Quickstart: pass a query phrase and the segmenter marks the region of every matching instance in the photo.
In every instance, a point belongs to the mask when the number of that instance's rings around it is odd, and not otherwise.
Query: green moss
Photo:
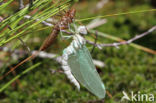
[[[100,75],[107,89],[113,97],[111,99],[107,94],[105,99],[106,103],[114,103],[119,102],[122,96],[122,91],[124,90],[127,92],[133,91],[136,92],[140,91],[143,93],[152,93],[156,96],[155,88],[156,74],[156,56],[131,47],[126,45],[117,49],[113,47],[106,47],[101,50],[96,48],[92,55],[94,59],[98,59],[105,63],[105,68],[100,68]],[[59,70],[61,65],[50,59],[45,59],[37,58],[33,60],[33,64],[39,61],[42,61],[42,65],[36,69],[33,70],[19,79],[20,83],[15,82],[15,86],[9,86],[4,92],[0,93],[0,102],[3,103],[85,103],[89,101],[93,101],[98,102],[96,97],[90,93],[83,87],[81,87],[81,91],[77,91],[73,84],[71,84],[64,74],[58,72],[51,75],[50,69]],[[151,27],[156,24],[156,16],[155,12],[150,12],[146,13],[142,13],[111,17],[107,18],[108,22],[100,27],[95,28],[96,30],[116,36],[124,39],[128,39],[147,30]],[[93,0],[89,1],[85,0],[76,4],[77,12],[77,18],[83,18],[95,16],[99,15],[103,15],[117,13],[127,11],[131,11],[149,9],[153,8],[150,3],[145,0],[140,1],[138,0],[122,0],[111,1],[98,11],[94,13],[93,7],[95,7],[97,0]],[[47,30],[26,34],[30,35],[27,44],[29,46],[33,49],[38,49],[42,43],[44,39],[51,31],[51,29],[45,29]],[[156,50],[156,36],[154,31],[153,33],[135,42],[136,43]],[[54,45],[48,49],[48,53],[52,51],[56,53],[61,54],[63,48],[70,43],[67,41],[62,41],[59,37]],[[26,63],[17,70],[17,74],[29,67],[30,67],[30,63]],[[99,36],[98,40],[99,42],[108,43],[115,42],[106,38],[100,38]],[[14,11],[9,8],[0,13],[1,14],[10,15]],[[4,79],[0,85],[0,88],[4,82],[6,83],[8,79],[12,79],[14,77],[11,75]],[[32,28],[32,31],[43,28],[45,26],[39,25],[35,28]],[[32,41],[37,38],[39,38],[39,42],[33,43]],[[0,73],[4,73],[4,69],[8,69],[5,65]],[[86,21],[82,23],[85,24],[89,23],[91,21]],[[93,46],[86,45],[91,48]],[[4,58],[8,60],[8,57]]]

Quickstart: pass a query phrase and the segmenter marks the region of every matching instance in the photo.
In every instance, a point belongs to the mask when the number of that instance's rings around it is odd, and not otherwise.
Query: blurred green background
[[[136,94],[139,91],[144,94],[144,93],[151,94],[151,93],[155,95],[155,101],[156,99],[156,55],[135,48],[128,45],[123,45],[118,49],[114,47],[106,47],[101,50],[100,51],[97,47],[92,54],[92,58],[102,61],[106,66],[102,68],[98,68],[99,73],[105,85],[106,89],[113,97],[106,95],[105,100],[104,98],[105,103],[119,103],[123,95],[122,92],[123,90],[129,93],[133,90]],[[51,70],[61,70],[61,65],[55,61],[50,59],[36,57],[32,62],[28,62],[18,68],[15,73],[16,75],[21,73],[21,72],[37,62],[43,62],[40,66],[26,74],[12,84],[2,92],[0,94],[0,103],[88,103],[98,103],[103,102],[100,100],[89,92],[83,87],[81,87],[81,91],[77,91],[73,84],[71,84],[64,74],[59,72],[51,73]],[[107,17],[107,23],[93,29],[105,33],[127,40],[133,37],[138,34],[143,33],[156,24],[156,12],[144,12],[146,13],[127,14],[129,15],[119,16]],[[100,8],[97,8],[97,4],[101,1],[99,0],[81,0],[72,6],[77,10],[76,19],[91,17],[102,15],[118,13],[129,11],[147,10],[156,8],[156,0],[110,0]],[[51,27],[45,30],[33,32],[33,31],[44,28],[46,27],[41,24],[32,29],[32,33],[28,33],[28,34],[21,37],[32,50],[38,50],[44,38],[48,36],[51,31]],[[0,61],[2,65],[0,69],[1,76],[7,71],[29,55],[23,55],[19,60],[14,60],[11,54],[7,54],[0,50]],[[151,49],[156,50],[156,32],[154,32],[134,42]],[[62,50],[71,42],[67,41],[63,41],[58,38],[54,44],[46,52],[56,53],[61,56]],[[12,14],[17,10],[18,4],[17,0],[15,0],[9,7],[3,10],[0,14],[1,16],[6,17]],[[20,43],[20,41],[14,40],[11,43],[4,46],[9,46],[16,41],[16,46],[11,47],[13,48],[25,50],[25,48]],[[1,87],[15,76],[14,74],[7,75],[7,77],[0,81],[0,87]],[[116,41],[111,40],[108,38],[100,38],[99,36],[98,41],[104,43],[111,43]],[[92,21],[90,20],[86,21],[80,22],[85,25],[86,25]],[[90,51],[92,49],[92,45],[86,45]],[[144,101],[139,103],[145,103]]]

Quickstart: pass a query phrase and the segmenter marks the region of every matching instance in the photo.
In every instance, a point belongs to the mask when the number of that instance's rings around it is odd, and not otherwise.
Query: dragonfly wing
[[[92,58],[90,53],[86,47],[85,45],[83,48],[83,52],[85,52],[85,57],[86,55],[85,59],[86,58],[88,63],[86,67],[87,68],[88,66],[88,71],[90,74],[90,76],[89,74],[87,79],[86,77],[86,81],[91,81],[91,86],[92,84],[91,88],[93,89],[94,93],[96,93],[99,97],[104,98],[105,96],[105,87],[97,71],[96,70],[95,65],[93,63]],[[84,72],[87,72],[87,71],[85,68],[80,71]],[[90,85],[89,82],[88,84]],[[83,63],[82,64],[83,66]],[[85,74],[84,75],[85,77]]]
[[[94,65],[90,54],[87,48],[85,47],[87,46],[83,46],[82,48],[77,50],[76,53],[69,56],[68,63],[71,69],[71,71],[77,80],[83,85],[91,92],[95,95],[99,97],[100,98],[104,98],[105,96],[105,88],[103,83],[100,78],[99,74],[98,74]]]

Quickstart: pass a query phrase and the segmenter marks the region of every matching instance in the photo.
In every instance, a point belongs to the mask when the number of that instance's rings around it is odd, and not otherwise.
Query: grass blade
[[[7,83],[3,86],[0,88],[0,92],[1,92],[5,89],[12,83],[23,75],[27,73],[40,65],[42,63],[38,62],[40,63],[37,63],[30,67],[26,69],[26,70],[19,74]]]

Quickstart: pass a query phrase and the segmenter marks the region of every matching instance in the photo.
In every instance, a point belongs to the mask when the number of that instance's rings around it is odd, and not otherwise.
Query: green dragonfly
[[[65,72],[65,73],[70,80],[72,82],[76,85],[79,90],[80,88],[80,87],[79,83],[83,85],[86,88],[92,93],[97,96],[97,97],[101,99],[105,97],[105,87],[97,71],[96,70],[95,65],[93,63],[91,55],[89,51],[85,45],[86,42],[84,38],[79,35],[79,32],[78,32],[73,36],[73,40],[69,46],[65,49],[64,48],[62,59],[62,67]]]

